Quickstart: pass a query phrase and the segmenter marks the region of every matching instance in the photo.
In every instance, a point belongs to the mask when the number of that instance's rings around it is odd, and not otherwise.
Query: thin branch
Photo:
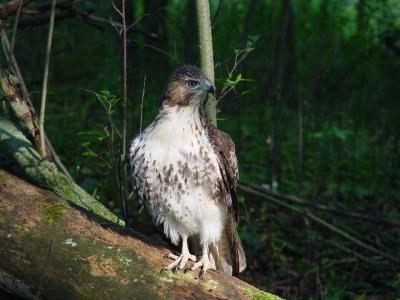
[[[16,38],[17,30],[20,17],[23,5],[23,0],[19,0],[19,4],[15,20],[14,24],[12,37],[11,44],[11,52],[14,53],[14,49]]]
[[[383,257],[393,262],[399,263],[400,259],[399,258],[386,253],[362,241],[341,229],[322,219],[307,210],[303,210],[295,206],[289,204],[284,201],[256,190],[241,183],[238,186],[241,190],[258,196],[268,200],[278,205],[299,213],[303,215],[324,227],[348,240],[359,246]]]
[[[126,0],[122,0],[122,37],[123,59],[123,119],[122,142],[122,155],[125,160],[126,153],[126,149],[127,127],[127,30],[126,21],[125,8]]]
[[[219,13],[221,9],[223,0],[220,0],[218,4],[218,6],[213,18],[211,24],[212,24],[212,28],[214,28],[217,18],[219,15]]]
[[[123,12],[120,11],[112,1],[109,1],[111,5],[112,5],[114,9],[121,17],[122,18],[124,18],[124,16]],[[123,7],[124,5],[124,1],[126,0],[122,0],[123,2]]]
[[[128,26],[126,30],[127,30],[128,33],[130,29],[137,25],[137,23],[143,19],[145,17],[149,15],[147,14],[145,14],[141,16],[131,24]],[[151,34],[150,36],[152,36]],[[154,36],[153,37],[154,39]]]
[[[140,122],[140,128],[139,132],[141,133],[142,131],[143,115],[144,100],[146,84],[146,75],[145,73],[144,77],[142,93],[141,101],[141,105]]]
[[[99,23],[101,23],[113,26],[119,28],[120,30],[123,26],[122,24],[118,22],[111,19],[107,19],[100,17],[96,16],[85,11],[82,12],[74,9],[72,10],[75,14],[88,19],[89,20]]]
[[[123,60],[123,118],[122,141],[122,148],[121,155],[122,159],[123,183],[123,193],[122,206],[124,218],[125,223],[127,220],[127,212],[126,208],[128,196],[128,180],[127,161],[128,161],[126,153],[127,149],[127,96],[127,75],[128,77],[127,68],[127,36],[126,13],[125,8],[126,4],[126,0],[122,0],[122,25],[123,23],[122,32]]]
[[[86,2],[89,0],[57,0],[56,6],[58,7],[56,8],[68,8],[72,6],[80,3]],[[51,10],[51,3],[47,3],[43,4],[40,4],[35,6],[35,8],[41,11],[50,10]]]
[[[87,10],[82,12],[74,9],[69,9],[74,12],[75,16],[80,18],[85,21],[91,25],[94,25],[93,22],[100,23],[110,25],[116,30],[119,35],[121,35],[123,26],[123,24],[112,19],[107,19],[90,14]],[[146,16],[149,14],[145,14],[141,16],[126,28],[127,33],[131,32],[134,26],[139,22]],[[149,34],[142,30],[138,30],[137,27],[134,31],[138,32],[148,37],[153,39],[157,39],[157,36],[156,36]]]
[[[316,203],[312,203],[309,201],[290,195],[286,195],[282,194],[274,193],[267,191],[262,187],[254,184],[246,183],[245,184],[263,192],[274,197],[275,197],[298,204],[313,208],[318,210],[323,211],[330,213],[344,216],[365,221],[382,225],[400,226],[400,221],[394,220],[390,220],[383,218],[359,213],[346,210],[341,210],[325,206],[326,205]]]
[[[18,25],[18,29],[30,28],[33,26],[38,26],[50,24],[49,23],[50,20],[48,15],[40,15],[40,16],[29,18],[21,19]],[[75,17],[75,16],[71,11],[67,10],[61,12],[57,12],[55,19],[58,23],[58,21],[64,20]]]
[[[132,41],[139,45],[145,47],[152,49],[170,58],[175,62],[178,63],[179,61],[179,59],[175,56],[166,52],[159,48],[147,43],[145,43],[141,41],[137,40],[134,40]]]
[[[46,145],[50,153],[53,160],[56,165],[64,174],[65,175],[71,179],[73,179],[72,177],[66,168],[57,154],[54,148],[46,134],[45,135],[45,139]]]
[[[22,0],[22,9],[21,14],[26,15],[31,15],[29,16],[37,15],[41,14],[51,9],[51,4],[47,4],[37,5],[33,7],[27,7],[28,4],[32,2],[40,2],[36,0]],[[19,8],[20,1],[14,0],[4,4],[0,4],[0,19],[5,19],[17,13]],[[55,6],[62,8],[67,8],[73,5],[84,2],[89,0],[58,0]]]
[[[350,253],[359,259],[367,263],[377,265],[381,265],[381,263],[375,260],[369,258],[359,253],[358,252],[334,242],[328,241],[328,243],[337,248],[343,251]]]
[[[56,0],[52,0],[52,5],[50,17],[49,31],[48,36],[46,52],[45,61],[45,66],[43,78],[43,84],[41,102],[39,121],[40,139],[40,153],[42,157],[46,156],[45,138],[44,127],[45,109],[47,93],[48,77],[51,50],[52,42],[54,27],[55,12],[56,4]]]

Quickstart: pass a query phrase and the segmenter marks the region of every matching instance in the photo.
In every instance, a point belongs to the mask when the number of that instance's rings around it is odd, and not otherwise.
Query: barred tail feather
[[[232,226],[228,225],[223,232],[221,237],[216,247],[211,247],[210,251],[213,259],[215,263],[217,270],[220,270],[226,274],[236,276],[246,268],[246,260],[245,255],[241,241],[236,230],[236,226]]]

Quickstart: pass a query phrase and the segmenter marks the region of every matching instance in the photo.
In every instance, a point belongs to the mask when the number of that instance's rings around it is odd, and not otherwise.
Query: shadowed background
[[[221,100],[218,126],[231,135],[237,146],[241,181],[245,188],[240,190],[241,220],[239,230],[248,258],[248,268],[240,277],[259,287],[291,299],[362,299],[372,296],[382,299],[392,299],[400,293],[400,263],[394,259],[399,252],[400,162],[400,2],[393,0],[290,0],[211,1],[211,11],[217,91],[225,84],[236,88]],[[64,9],[57,10],[49,79],[49,92],[46,113],[46,132],[71,175],[83,187],[117,213],[121,213],[111,146],[119,143],[117,132],[111,132],[110,117],[118,128],[122,127],[121,112],[122,83],[121,72],[121,39],[114,27],[106,23],[111,18],[119,22],[119,18],[108,1],[86,1],[74,6],[74,10],[102,18],[102,22],[90,20]],[[143,127],[147,126],[156,115],[160,98],[170,73],[181,63],[200,64],[194,1],[152,0],[143,1],[131,0],[127,2],[127,24],[137,21],[128,34],[128,135],[131,139]],[[31,18],[22,14],[14,51],[35,105],[39,111],[43,68],[48,27],[46,22],[34,25]],[[140,211],[137,203],[131,200],[130,221],[135,228],[145,228],[148,221],[146,213]],[[245,57],[234,71],[235,58]],[[261,196],[275,197],[280,203]],[[340,230],[341,234],[323,223]],[[378,250],[372,252],[366,245]]]

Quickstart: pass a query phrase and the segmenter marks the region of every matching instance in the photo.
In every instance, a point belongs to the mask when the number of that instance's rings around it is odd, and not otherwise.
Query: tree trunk
[[[163,259],[163,255],[172,251],[161,242],[151,240],[131,229],[126,229],[101,219],[81,209],[72,207],[62,198],[49,191],[41,189],[0,169],[0,251],[2,259],[0,261],[0,289],[12,294],[31,299],[190,299],[280,299],[277,297],[260,291],[252,286],[233,277],[211,271],[206,275],[205,279],[199,280],[197,272],[179,273],[175,274],[171,272],[160,273],[161,267],[168,263],[168,259]]]
[[[196,0],[196,5],[198,24],[201,66],[201,68],[204,73],[215,86],[214,69],[213,48],[212,33],[211,28],[210,13],[209,0]],[[205,109],[207,118],[209,122],[215,126],[217,125],[217,120],[216,116],[217,112],[217,102],[214,96],[209,95]]]

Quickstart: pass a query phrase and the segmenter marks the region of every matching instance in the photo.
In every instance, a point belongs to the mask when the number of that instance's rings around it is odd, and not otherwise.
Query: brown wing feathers
[[[234,144],[229,135],[219,130],[211,124],[206,124],[209,139],[219,160],[219,167],[222,177],[222,181],[220,184],[220,188],[221,194],[220,199],[227,208],[228,212],[228,222],[226,230],[226,234],[228,235],[229,244],[232,266],[232,272],[235,276],[240,272],[241,256],[244,260],[244,254],[241,243],[236,230],[238,219],[238,202],[236,194],[237,181],[238,177],[238,170]]]

